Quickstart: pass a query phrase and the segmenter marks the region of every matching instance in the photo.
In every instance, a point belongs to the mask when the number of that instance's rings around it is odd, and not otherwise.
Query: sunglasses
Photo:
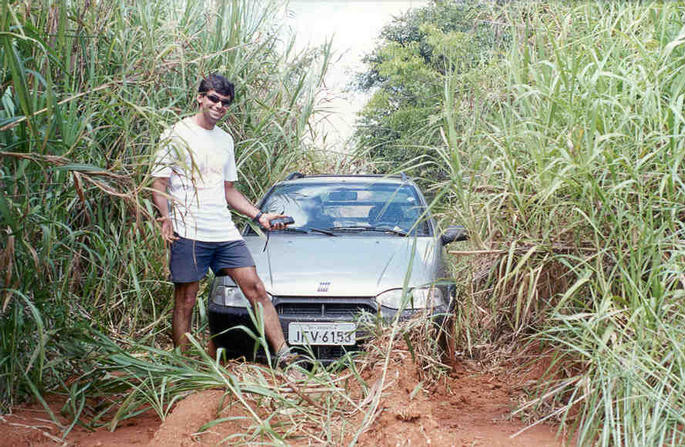
[[[212,102],[216,104],[216,103],[221,102],[221,103],[223,107],[229,107],[232,102],[232,98],[226,99],[222,99],[217,96],[213,94],[209,94],[209,95],[205,94],[206,97]]]

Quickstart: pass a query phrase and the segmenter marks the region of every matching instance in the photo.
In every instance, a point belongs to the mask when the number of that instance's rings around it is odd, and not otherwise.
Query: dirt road
[[[361,374],[367,384],[382,386],[376,406],[367,402],[369,408],[375,408],[373,415],[351,411],[325,429],[305,423],[292,426],[285,434],[288,445],[349,445],[366,421],[368,428],[359,435],[355,444],[364,447],[395,446],[563,446],[553,426],[537,425],[512,438],[514,434],[525,428],[526,424],[509,416],[515,405],[516,392],[506,381],[491,374],[480,372],[465,362],[457,362],[449,375],[428,386],[407,352],[400,349],[394,352],[384,377],[382,363],[363,370]],[[0,421],[0,445],[13,447],[66,445],[73,446],[195,446],[232,445],[243,438],[230,436],[246,432],[253,425],[244,408],[225,406],[225,391],[216,389],[194,393],[177,403],[163,422],[151,411],[127,420],[112,433],[103,428],[91,432],[76,426],[62,444],[57,437],[58,432],[38,405],[20,408],[12,415],[4,415]],[[278,409],[271,408],[263,402],[254,406],[256,412],[266,418]],[[200,432],[202,425],[217,420],[221,421]],[[297,421],[297,417],[289,419],[290,415],[277,415],[285,420]],[[350,391],[352,396],[356,393],[354,386]],[[318,395],[313,400],[326,398]]]

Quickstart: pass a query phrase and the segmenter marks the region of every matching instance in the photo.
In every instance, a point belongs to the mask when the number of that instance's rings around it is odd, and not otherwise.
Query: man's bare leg
[[[213,338],[210,337],[207,348],[207,353],[211,358],[216,359],[216,355],[217,351]]]
[[[196,302],[197,293],[199,288],[199,281],[188,283],[175,283],[175,289],[174,293],[175,299],[175,304],[173,312],[172,325],[172,335],[175,346],[185,350],[189,342],[185,334],[190,332],[192,314],[193,308]]]
[[[229,275],[240,288],[243,293],[254,309],[257,309],[257,304],[261,304],[263,311],[264,324],[266,337],[274,352],[277,352],[286,346],[284,336],[277,313],[273,304],[269,298],[262,282],[259,278],[254,267],[240,267],[242,268],[222,269],[222,272]]]

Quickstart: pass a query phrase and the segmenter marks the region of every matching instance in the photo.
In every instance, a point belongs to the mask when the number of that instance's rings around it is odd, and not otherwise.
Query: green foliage
[[[372,97],[360,114],[356,135],[359,151],[371,157],[382,172],[403,169],[415,176],[431,180],[448,178],[448,172],[444,169],[432,147],[441,144],[443,139],[436,124],[442,122],[443,114],[445,79],[456,76],[463,79],[476,78],[483,74],[509,38],[508,29],[503,32],[480,17],[486,10],[483,5],[458,2],[437,2],[431,6],[410,11],[383,29],[379,46],[367,57],[368,71],[359,76],[358,85],[362,90],[374,92]]]
[[[252,199],[287,172],[313,162],[304,143],[310,119],[316,112],[316,91],[327,64],[327,49],[294,55],[290,43],[278,41],[277,3],[240,0],[217,2],[155,0],[148,2],[39,1],[35,2],[2,2],[0,9],[0,261],[3,267],[0,282],[0,409],[27,395],[39,393],[87,365],[70,356],[64,343],[70,329],[92,326],[152,345],[165,340],[170,305],[165,253],[153,217],[153,208],[147,192],[149,164],[162,128],[191,112],[199,77],[217,71],[237,82],[236,101],[224,126],[234,135],[242,190]]]
[[[444,183],[449,216],[468,224],[474,247],[483,253],[471,263],[472,276],[464,284],[457,320],[462,348],[477,355],[477,346],[489,343],[517,346],[522,334],[532,334],[536,343],[555,351],[554,377],[534,403],[550,417],[558,417],[576,429],[577,445],[684,445],[683,328],[683,267],[685,263],[685,192],[683,159],[685,152],[683,101],[685,97],[685,9],[680,3],[557,3],[514,2],[492,7],[490,15],[511,28],[513,43],[478,84],[456,72],[445,78],[443,121],[434,127],[444,131],[445,143],[436,147],[451,178]]]

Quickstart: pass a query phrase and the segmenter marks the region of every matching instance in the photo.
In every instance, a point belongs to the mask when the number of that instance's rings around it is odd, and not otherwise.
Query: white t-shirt
[[[163,132],[160,138],[160,148],[157,153],[151,175],[155,177],[169,178],[170,214],[174,229],[181,237],[201,241],[215,242],[241,240],[241,236],[232,220],[225,197],[224,181],[237,181],[237,172],[234,156],[234,145],[232,137],[216,125],[212,130],[207,130],[197,125],[192,117],[187,117]]]

